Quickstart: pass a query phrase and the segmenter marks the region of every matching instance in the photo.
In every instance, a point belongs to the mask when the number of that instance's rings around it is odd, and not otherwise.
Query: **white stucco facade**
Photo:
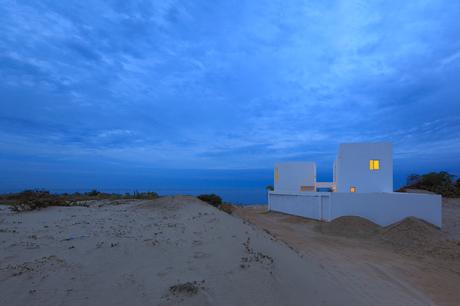
[[[274,174],[274,190],[282,192],[299,192],[314,191],[316,179],[316,164],[313,162],[286,162],[284,163],[279,163],[275,165]]]
[[[334,173],[335,191],[340,192],[349,192],[351,187],[355,187],[355,192],[393,192],[393,166],[392,147],[391,143],[351,143],[349,144],[340,144],[337,156],[334,165]],[[379,169],[370,170],[370,161],[378,161]]]
[[[442,223],[442,198],[438,195],[393,192],[393,151],[391,143],[355,143],[340,145],[333,169],[333,182],[316,182],[316,165],[312,162],[280,163],[275,166],[275,180],[274,191],[270,192],[268,196],[269,210],[281,212],[320,220],[329,221],[342,216],[358,216],[366,218],[380,225],[385,226],[411,216],[419,218],[440,227]],[[331,192],[316,192],[321,187],[330,186]]]

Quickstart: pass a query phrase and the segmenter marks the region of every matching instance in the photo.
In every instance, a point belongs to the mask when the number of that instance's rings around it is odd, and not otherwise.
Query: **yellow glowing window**
[[[375,170],[379,170],[380,168],[380,164],[379,160],[370,160],[369,163],[369,169],[373,171]]]
[[[278,183],[279,178],[279,174],[278,167],[275,167],[274,177],[275,181],[275,183]]]
[[[349,190],[350,192],[355,193],[356,191],[356,187],[355,186],[351,186]]]

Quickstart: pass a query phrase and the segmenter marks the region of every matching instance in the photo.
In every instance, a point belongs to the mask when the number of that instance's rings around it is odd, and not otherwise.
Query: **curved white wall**
[[[386,226],[411,216],[419,218],[435,225],[441,228],[442,222],[442,199],[440,195],[436,195],[405,193],[348,193],[332,192],[302,193],[292,194],[272,192],[269,195],[269,210],[277,211],[319,220],[329,221],[342,216],[358,216],[366,218],[382,226]]]
[[[442,199],[440,195],[400,193],[395,192],[393,193],[331,193],[331,206],[328,221],[343,216],[358,216],[366,218],[380,225],[385,226],[394,223],[411,216],[419,218],[435,225],[441,228],[442,222]]]

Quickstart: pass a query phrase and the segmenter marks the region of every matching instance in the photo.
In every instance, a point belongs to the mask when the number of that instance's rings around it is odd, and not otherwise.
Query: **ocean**
[[[60,172],[53,171],[21,173],[16,171],[14,180],[7,177],[0,178],[0,193],[16,192],[28,189],[43,189],[55,193],[62,193],[85,192],[95,189],[102,192],[123,194],[127,193],[153,191],[163,195],[175,195],[179,194],[194,195],[209,193],[214,193],[222,197],[224,201],[240,205],[267,204],[267,194],[266,187],[273,184],[273,169],[217,170],[152,169],[138,169],[120,170],[108,169],[82,172],[74,171],[69,173],[62,168]],[[328,181],[332,180],[332,174],[318,172],[318,181]],[[395,176],[395,188],[404,184],[406,175]]]

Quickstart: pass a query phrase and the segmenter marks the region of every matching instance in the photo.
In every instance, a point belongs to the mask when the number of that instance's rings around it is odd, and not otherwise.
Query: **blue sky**
[[[413,172],[446,170],[460,175],[460,1],[168,1],[0,1],[0,169],[0,181],[4,189],[31,186],[70,188],[105,185],[108,173],[121,187],[149,180],[149,174],[155,173],[159,177],[168,169],[213,169],[261,171],[259,179],[265,183],[271,172],[267,171],[277,160],[315,160],[325,177],[330,176],[332,164],[339,142],[390,141],[394,143],[396,176],[401,177]],[[225,181],[246,180],[242,173]]]

